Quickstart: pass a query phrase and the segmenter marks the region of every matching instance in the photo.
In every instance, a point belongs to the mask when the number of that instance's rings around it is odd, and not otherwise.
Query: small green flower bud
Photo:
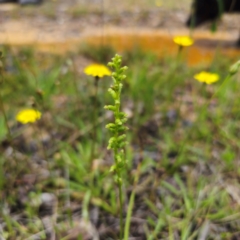
[[[111,62],[110,61],[107,65],[110,67],[113,67],[115,65]]]
[[[116,119],[115,123],[119,126],[123,125],[122,124],[122,121],[120,119]]]
[[[115,172],[116,168],[115,164],[114,166],[113,164],[110,168],[109,172]]]
[[[118,137],[118,141],[123,141],[126,137],[125,133],[124,135],[123,133],[122,135]]]
[[[115,182],[118,184],[122,185],[122,178],[121,178],[117,176],[115,178]]]
[[[126,75],[123,75],[122,78],[122,80],[126,79]]]
[[[108,145],[108,149],[113,149],[114,148],[116,144],[116,140],[115,137],[111,137],[109,140]]]
[[[110,123],[106,125],[106,128],[110,130],[115,129],[115,124],[114,123]]]
[[[116,101],[115,99],[115,103],[116,107],[118,105],[120,105],[120,101],[117,99]]]
[[[229,70],[229,73],[232,75],[234,75],[239,71],[240,67],[240,60],[239,60],[231,66]]]
[[[118,164],[122,162],[122,159],[120,155],[119,155],[115,157],[117,158],[116,159]]]
[[[119,148],[120,146],[121,148],[125,147],[128,143],[127,141],[123,141],[119,144]]]
[[[116,107],[112,105],[108,105],[104,106],[104,109],[110,110],[114,112],[116,109]]]
[[[122,83],[119,83],[119,88],[121,92],[123,85]]]
[[[116,92],[111,88],[109,88],[108,91],[111,95],[113,98],[114,99],[118,98],[117,97]]]

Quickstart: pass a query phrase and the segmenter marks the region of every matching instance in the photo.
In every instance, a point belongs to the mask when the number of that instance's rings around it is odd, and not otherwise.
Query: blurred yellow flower
[[[163,4],[162,0],[155,0],[155,4],[157,7],[161,7]]]
[[[91,75],[92,76],[101,78],[106,75],[109,76],[111,75],[111,71],[105,66],[100,64],[92,64],[88,66],[84,69],[84,73],[87,75]]]
[[[41,118],[42,113],[34,109],[23,109],[25,110],[21,110],[16,116],[16,120],[21,123],[23,124],[32,123],[36,121]]]
[[[173,39],[174,43],[175,43],[180,46],[183,47],[185,47],[193,45],[194,41],[193,39],[188,36],[175,36]]]
[[[205,72],[207,71],[203,71],[199,73],[194,75],[194,78],[200,82],[205,82],[207,84],[211,84],[219,80],[219,75],[215,73]]]

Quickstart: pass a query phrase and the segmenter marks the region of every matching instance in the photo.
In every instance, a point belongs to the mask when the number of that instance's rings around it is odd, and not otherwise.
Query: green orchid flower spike
[[[121,67],[122,60],[120,56],[116,54],[112,61],[107,65],[114,69],[114,71],[112,74],[113,85],[107,90],[113,98],[114,104],[105,106],[104,108],[113,112],[115,118],[114,122],[106,125],[106,128],[113,134],[109,141],[108,148],[113,150],[115,163],[111,168],[111,172],[116,172],[117,176],[116,182],[121,181],[121,170],[125,165],[126,161],[124,157],[124,147],[126,144],[126,135],[125,133],[128,128],[124,125],[127,121],[127,117],[125,113],[120,110],[121,104],[121,93],[123,85],[122,82],[127,76],[124,74],[128,67]]]
[[[111,76],[112,76],[113,84],[108,90],[113,99],[114,103],[111,105],[106,105],[104,108],[113,112],[114,116],[114,122],[107,124],[106,127],[110,131],[112,135],[109,141],[108,145],[108,149],[112,149],[114,154],[114,163],[110,169],[110,172],[114,173],[114,178],[119,190],[120,210],[120,239],[122,239],[123,229],[123,213],[122,215],[123,210],[122,175],[123,170],[126,166],[126,161],[124,151],[124,147],[126,144],[126,134],[125,134],[128,129],[125,125],[127,121],[127,117],[125,113],[121,111],[121,94],[123,86],[123,82],[126,77],[125,72],[127,69],[127,67],[121,67],[122,61],[122,57],[116,54],[114,58],[112,58],[112,62],[108,63],[108,66],[112,68],[114,71]]]

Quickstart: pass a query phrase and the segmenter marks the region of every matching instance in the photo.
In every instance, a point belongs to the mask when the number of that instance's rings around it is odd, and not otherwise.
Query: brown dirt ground
[[[105,35],[114,33],[115,34],[120,33],[124,35],[124,31],[138,34],[145,30],[153,34],[160,31],[166,37],[171,38],[176,34],[186,34],[190,31],[184,26],[190,9],[190,0],[181,0],[177,2],[172,0],[167,1],[157,0],[119,0],[115,1],[105,0],[51,0],[46,1],[40,7],[32,6],[22,7],[15,4],[0,4],[0,43],[17,45],[28,44],[41,44],[42,48],[52,44],[51,46],[57,43],[61,44],[63,50],[82,41],[86,36]],[[209,30],[209,24],[205,25],[198,29],[195,36],[198,38],[208,38],[228,40],[234,41],[238,36],[238,28],[239,16],[235,15],[224,15],[223,19],[219,24],[217,34],[212,34]]]

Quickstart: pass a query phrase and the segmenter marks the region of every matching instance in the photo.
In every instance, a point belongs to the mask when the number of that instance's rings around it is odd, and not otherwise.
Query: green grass
[[[240,113],[239,86],[240,79],[238,73],[221,88],[219,88],[235,60],[216,58],[206,69],[220,74],[220,81],[212,85],[204,85],[193,79],[193,75],[203,69],[203,66],[189,67],[183,62],[177,63],[175,57],[159,59],[152,54],[136,50],[123,53],[123,63],[129,67],[122,97],[123,109],[129,114],[128,127],[130,128],[126,150],[128,165],[124,172],[124,197],[125,207],[124,218],[128,217],[127,208],[129,201],[133,206],[132,217],[129,236],[144,239],[200,239],[205,233],[207,239],[230,239],[240,231],[238,179],[240,169],[239,160],[239,125]],[[0,91],[11,134],[9,139],[2,112],[0,118],[0,168],[1,205],[0,222],[2,229],[0,233],[5,239],[30,239],[33,234],[44,235],[41,239],[45,239],[44,227],[41,221],[41,193],[53,193],[57,199],[55,226],[58,239],[65,239],[66,233],[63,226],[73,226],[75,221],[83,220],[93,225],[98,231],[102,228],[100,239],[119,239],[119,211],[118,192],[109,170],[113,162],[113,155],[106,149],[109,136],[105,126],[113,117],[102,108],[112,102],[107,90],[111,84],[108,76],[100,80],[97,103],[94,94],[94,79],[85,75],[73,66],[79,55],[84,56],[86,63],[93,60],[106,64],[112,58],[102,49],[84,48],[74,55],[57,56],[37,53],[32,49],[20,49],[17,54],[5,46],[3,62],[5,69]],[[43,113],[42,118],[34,124],[22,125],[16,122],[15,116],[18,111],[27,107],[34,107]],[[95,158],[91,160],[91,151],[94,128],[93,117],[96,106],[98,108],[95,150]],[[78,234],[80,239],[83,228]]]

